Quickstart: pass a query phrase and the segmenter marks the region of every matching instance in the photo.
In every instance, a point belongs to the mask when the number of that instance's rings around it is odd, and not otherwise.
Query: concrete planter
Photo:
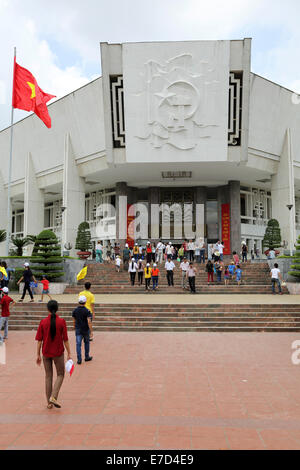
[[[66,283],[59,283],[55,282],[51,283],[50,281],[49,287],[49,291],[50,295],[56,295],[63,294],[65,289],[68,284]],[[38,283],[38,287],[36,288],[34,288],[35,295],[37,294],[41,294],[42,292],[43,287],[42,284]],[[22,294],[23,292],[24,284],[22,281],[19,286],[19,293]]]
[[[294,295],[300,295],[300,283],[293,283],[290,282],[286,283],[289,293],[289,294]]]

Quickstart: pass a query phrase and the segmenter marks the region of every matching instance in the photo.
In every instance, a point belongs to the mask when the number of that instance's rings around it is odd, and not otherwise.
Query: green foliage
[[[296,251],[293,257],[291,258],[294,260],[294,264],[291,265],[291,267],[292,271],[289,271],[289,275],[296,277],[300,282],[300,237],[299,235],[296,246]]]
[[[11,240],[12,244],[16,247],[16,250],[10,250],[15,252],[11,255],[15,254],[18,256],[22,256],[23,254],[23,248],[28,245],[32,243],[31,240],[26,237],[22,238],[23,237],[17,237],[11,236]]]
[[[277,248],[281,246],[281,236],[279,224],[277,220],[275,219],[270,219],[266,228],[265,235],[263,241],[263,246],[266,248],[272,249]]]
[[[75,248],[81,251],[88,251],[92,248],[91,235],[90,231],[89,224],[88,222],[82,222],[78,227]]]
[[[33,273],[36,277],[41,278],[44,274],[48,280],[52,280],[57,279],[63,276],[62,265],[61,249],[56,236],[53,231],[49,230],[44,230],[36,237],[35,244],[35,250],[31,259],[31,263],[35,265],[32,269]]]
[[[0,230],[0,243],[5,241],[6,239],[6,231],[4,230]]]

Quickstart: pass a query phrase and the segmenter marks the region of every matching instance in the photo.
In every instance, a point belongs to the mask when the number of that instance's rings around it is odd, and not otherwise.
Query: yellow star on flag
[[[33,83],[29,82],[27,82],[27,83],[31,90],[31,96],[30,98],[32,99],[36,97],[35,85]]]

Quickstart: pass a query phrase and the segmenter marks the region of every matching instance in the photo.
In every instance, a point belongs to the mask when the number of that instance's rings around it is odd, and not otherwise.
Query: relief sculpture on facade
[[[186,150],[195,148],[199,139],[206,139],[211,137],[210,128],[218,127],[217,123],[204,122],[204,117],[201,111],[201,104],[204,99],[205,90],[219,82],[208,78],[214,71],[205,60],[200,63],[202,70],[194,71],[192,54],[185,53],[170,59],[161,64],[151,59],[144,64],[145,69],[144,76],[145,89],[135,95],[142,98],[146,105],[146,112],[145,133],[135,136],[140,139],[149,140],[154,148],[160,148],[167,144],[179,149]]]

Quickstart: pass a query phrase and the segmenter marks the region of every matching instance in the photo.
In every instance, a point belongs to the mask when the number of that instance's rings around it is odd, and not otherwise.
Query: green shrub
[[[63,276],[64,272],[62,270],[62,263],[61,248],[59,244],[56,236],[54,232],[50,230],[44,230],[36,237],[35,246],[35,252],[31,258],[31,263],[36,266],[32,267],[33,274],[38,278],[41,278],[42,276],[46,276],[48,280],[58,279]]]
[[[75,248],[81,251],[88,251],[92,248],[91,235],[91,234],[88,222],[81,222],[83,223],[79,224],[77,234]]]
[[[270,219],[266,228],[265,235],[263,241],[263,246],[266,248],[272,249],[277,248],[281,246],[281,236],[279,224],[277,220],[275,219]]]
[[[296,251],[293,257],[290,257],[294,260],[294,264],[291,265],[291,267],[292,271],[289,271],[289,275],[296,277],[298,281],[299,280],[300,282],[300,237],[299,235],[296,246]]]

